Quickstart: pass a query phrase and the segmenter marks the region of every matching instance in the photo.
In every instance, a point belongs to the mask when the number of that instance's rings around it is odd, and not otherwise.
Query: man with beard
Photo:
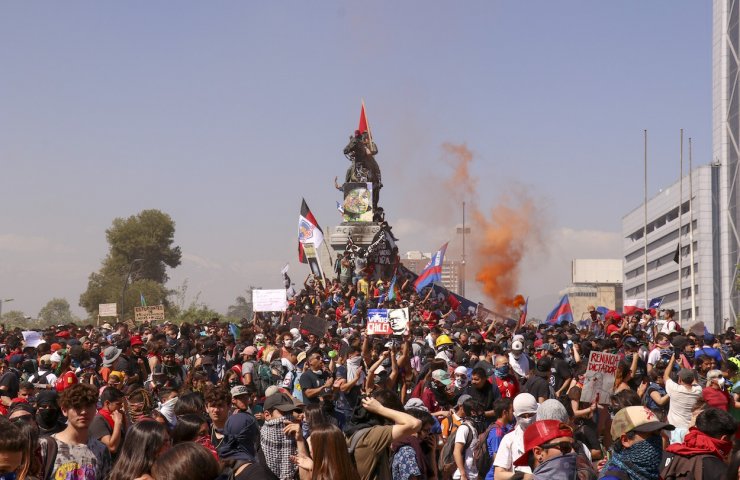
[[[470,395],[473,401],[477,402],[484,409],[486,420],[486,428],[490,422],[495,421],[495,414],[493,406],[495,401],[502,397],[499,389],[494,387],[488,380],[486,372],[483,368],[477,367],[472,370],[470,385],[464,390],[464,394]]]
[[[177,389],[183,384],[185,377],[185,373],[182,366],[178,365],[176,361],[175,352],[174,348],[169,347],[164,349],[162,361],[163,363],[162,373],[165,374],[167,378],[167,382],[171,388]]]
[[[54,390],[46,390],[38,393],[36,400],[36,420],[39,427],[39,432],[41,436],[51,435],[59,432],[63,430],[65,426],[61,418],[61,411],[57,403],[57,392]]]

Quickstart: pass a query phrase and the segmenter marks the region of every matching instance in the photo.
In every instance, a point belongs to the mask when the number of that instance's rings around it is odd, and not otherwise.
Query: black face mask
[[[60,411],[56,409],[42,409],[37,411],[36,418],[37,422],[42,428],[49,429],[53,427],[56,423],[59,417]]]

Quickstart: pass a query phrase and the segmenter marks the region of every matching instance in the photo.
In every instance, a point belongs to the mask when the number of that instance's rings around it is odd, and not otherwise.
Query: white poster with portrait
[[[409,308],[392,309],[388,309],[388,320],[390,324],[392,332],[392,335],[396,335],[400,336],[409,334]]]

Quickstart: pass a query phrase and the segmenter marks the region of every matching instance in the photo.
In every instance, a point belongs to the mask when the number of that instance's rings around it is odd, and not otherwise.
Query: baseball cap
[[[138,336],[132,336],[131,339],[130,343],[131,347],[133,347],[139,345],[143,345],[144,343],[141,337],[141,336],[136,335]]]
[[[445,385],[445,386],[449,385],[452,381],[450,377],[449,373],[444,370],[440,369],[436,370],[432,373],[432,379],[437,381]]]
[[[621,435],[631,431],[642,432],[652,432],[664,429],[667,430],[675,430],[674,426],[660,421],[654,412],[643,406],[629,406],[618,411],[612,421],[611,434],[613,440],[617,440]]]
[[[266,398],[263,407],[265,411],[277,410],[281,412],[289,412],[294,411],[300,408],[287,393],[278,392],[271,395]]]
[[[253,346],[248,346],[242,351],[242,355],[254,355],[257,353],[257,349]]]
[[[248,388],[246,386],[242,385],[238,385],[231,388],[230,393],[232,397],[233,398],[241,395],[245,395],[250,393]]]
[[[305,360],[307,355],[305,351],[302,351],[298,353],[297,358],[297,363],[299,364]]]
[[[530,454],[534,447],[540,446],[552,439],[566,437],[573,438],[573,431],[569,426],[557,420],[541,420],[533,423],[530,427],[525,430],[523,441],[524,453],[513,462],[514,466],[523,466],[528,464]]]
[[[472,397],[471,395],[463,394],[458,399],[456,403],[456,407],[460,407],[466,401],[473,398]]]

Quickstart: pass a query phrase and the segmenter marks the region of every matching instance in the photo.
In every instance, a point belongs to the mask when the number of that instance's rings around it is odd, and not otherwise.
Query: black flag
[[[677,246],[676,251],[674,255],[673,260],[675,263],[679,263],[680,262],[679,257],[680,259],[680,242]]]

